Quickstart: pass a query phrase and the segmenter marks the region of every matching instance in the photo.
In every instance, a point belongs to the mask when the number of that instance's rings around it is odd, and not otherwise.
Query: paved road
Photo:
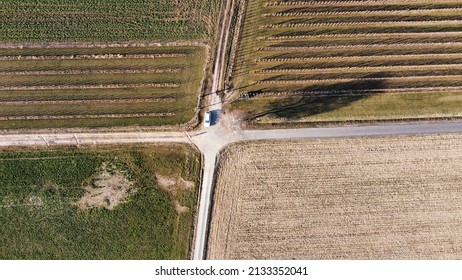
[[[446,133],[458,133],[462,132],[462,121],[452,122],[440,122],[420,123],[398,124],[359,126],[334,127],[330,128],[313,128],[295,129],[273,130],[241,131],[237,137],[239,141],[246,140],[280,139],[296,139],[319,138],[347,137],[364,136],[393,135],[431,134]]]

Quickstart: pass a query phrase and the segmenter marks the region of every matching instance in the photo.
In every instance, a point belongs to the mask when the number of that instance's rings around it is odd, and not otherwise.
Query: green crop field
[[[201,46],[154,46],[150,47],[39,48],[8,48],[0,49],[0,129],[31,128],[88,127],[146,126],[177,125],[187,123],[194,118],[202,83],[207,54],[206,48]]]
[[[0,259],[188,259],[190,239],[197,194],[201,164],[199,155],[187,145],[156,145],[154,146],[135,146],[104,148],[64,148],[49,150],[3,150],[0,154],[0,248]]]
[[[462,117],[462,27],[462,2],[450,0],[433,1],[427,0],[348,1],[270,0],[246,0],[241,9],[241,17],[235,25],[242,27],[238,34],[239,40],[234,40],[234,51],[230,56],[232,60],[227,70],[227,85],[232,91],[230,109],[243,114],[250,125],[262,126],[308,124],[337,121],[362,121],[447,118]]]
[[[70,41],[99,42],[192,40],[200,39],[209,40],[215,32],[215,28],[223,4],[221,0],[81,0],[77,1],[65,0],[0,0],[0,42],[16,43],[29,42],[65,42]]]

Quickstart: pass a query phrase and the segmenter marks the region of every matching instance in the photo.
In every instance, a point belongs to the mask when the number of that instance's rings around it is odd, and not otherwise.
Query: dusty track
[[[196,230],[195,235],[193,257],[196,260],[204,259],[209,216],[209,213],[213,183],[213,179],[215,167],[216,156],[224,143],[217,141],[222,134],[220,125],[209,129],[210,134],[201,134],[202,137],[198,137],[193,140],[195,145],[200,149],[204,157],[204,168],[199,205],[199,212],[197,216]],[[223,80],[224,68],[226,66],[225,59],[229,33],[229,27],[231,20],[232,6],[232,2],[228,0],[223,13],[218,42],[216,51],[213,71],[211,93],[208,97],[208,104],[212,104],[206,110],[215,112],[216,123],[221,112],[222,102],[219,96],[219,92]]]

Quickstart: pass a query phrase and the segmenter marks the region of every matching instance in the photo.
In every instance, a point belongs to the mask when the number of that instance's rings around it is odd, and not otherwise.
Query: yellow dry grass
[[[462,135],[438,135],[339,139],[279,142],[252,142],[234,145],[224,151],[220,160],[208,248],[208,258],[214,259],[458,259],[462,257]]]

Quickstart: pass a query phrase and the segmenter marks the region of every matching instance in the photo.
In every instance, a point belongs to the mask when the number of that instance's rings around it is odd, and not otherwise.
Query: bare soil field
[[[218,171],[208,248],[208,259],[460,259],[462,255],[462,202],[460,195],[462,188],[462,135],[440,135],[436,136],[413,136],[337,139],[282,142],[248,142],[230,146],[221,155]]]

